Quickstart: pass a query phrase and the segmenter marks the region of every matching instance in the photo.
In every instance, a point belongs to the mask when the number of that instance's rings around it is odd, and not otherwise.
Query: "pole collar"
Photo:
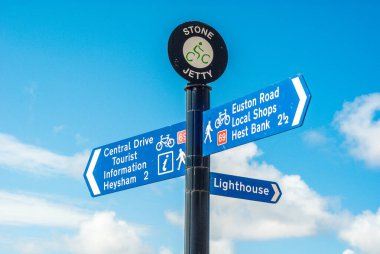
[[[189,83],[185,86],[184,90],[186,91],[187,90],[192,90],[194,88],[206,88],[210,90],[211,92],[212,88],[212,87],[206,84],[199,84]]]

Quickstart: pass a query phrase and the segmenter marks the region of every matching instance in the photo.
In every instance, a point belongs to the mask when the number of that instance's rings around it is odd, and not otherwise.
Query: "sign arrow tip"
[[[271,202],[276,203],[278,201],[281,194],[281,190],[280,192],[278,185],[277,187],[277,184],[272,183],[271,185],[272,185],[274,192],[274,194],[271,200]]]
[[[97,184],[93,173],[101,151],[101,149],[100,148],[95,150],[91,159],[86,175],[87,181],[88,179],[89,184],[94,196],[101,194],[99,188]]]
[[[299,77],[296,77],[292,79],[292,82],[294,86],[296,91],[299,98],[299,102],[297,108],[292,124],[292,126],[298,125],[300,122],[303,110],[306,104],[307,97],[304,87],[303,87]]]

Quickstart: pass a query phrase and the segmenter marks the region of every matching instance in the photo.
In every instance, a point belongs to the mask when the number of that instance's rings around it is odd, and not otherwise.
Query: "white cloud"
[[[77,178],[81,178],[89,156],[89,152],[87,151],[70,156],[65,156],[54,153],[46,149],[35,146],[22,143],[14,137],[12,136],[0,133],[0,167],[4,167],[8,169],[21,170],[40,175],[64,175]]]
[[[32,113],[37,97],[37,93],[38,87],[35,82],[32,82],[32,83],[24,87],[24,91],[27,96],[28,106],[28,110],[29,108],[30,113]]]
[[[17,243],[13,243],[14,249],[18,252],[24,254],[42,254],[55,252],[60,251],[64,253],[65,253],[63,246],[60,241],[49,240],[45,239],[37,239],[29,240],[31,239],[25,240],[26,239],[21,240],[19,238]]]
[[[344,253],[341,254],[355,254],[355,252],[349,249],[348,249],[342,252]]]
[[[82,135],[78,133],[76,134],[75,135],[75,141],[77,145],[82,145],[88,142],[88,139],[82,136]]]
[[[159,251],[159,254],[173,254],[173,253],[169,248],[165,247],[161,247]]]
[[[114,212],[102,212],[94,214],[90,220],[85,221],[80,224],[78,234],[73,237],[67,237],[65,243],[70,252],[76,254],[102,254],[106,253],[121,254],[150,254],[154,252],[144,243],[141,238],[146,232],[145,228],[130,225],[125,221],[116,219]]]
[[[380,120],[374,119],[375,114],[380,111],[380,93],[372,93],[374,94],[365,95],[358,97],[352,102],[345,102],[341,111],[337,112],[334,118],[334,122],[338,127],[339,131],[345,136],[346,144],[351,155],[358,159],[362,160],[370,166],[375,167],[380,166],[380,147],[379,143],[380,137]]]
[[[227,254],[233,254],[234,252],[233,243],[232,241],[228,239],[221,238],[219,239],[210,239],[210,253]],[[166,211],[165,213],[165,217],[167,221],[174,225],[181,227],[183,231],[184,223],[184,216],[180,215],[173,211]]]
[[[234,252],[233,244],[230,240],[224,239],[219,239],[217,240],[211,239],[210,244],[210,253],[225,254],[233,254]]]
[[[62,132],[66,127],[65,125],[56,125],[58,126],[54,126],[53,129],[53,133],[57,134]]]
[[[184,226],[184,217],[180,215],[173,211],[165,211],[165,216],[166,220],[170,222],[171,224],[179,226],[183,228]]]
[[[211,164],[213,172],[217,172],[277,182],[283,193],[277,204],[270,204],[224,197],[216,196],[211,196],[210,214],[211,220],[211,253],[234,254],[234,241],[245,240],[267,240],[291,237],[300,237],[313,235],[325,230],[333,230],[340,227],[348,220],[348,216],[341,212],[338,217],[330,211],[330,199],[321,196],[310,188],[298,175],[285,175],[273,166],[266,163],[260,163],[254,158],[262,153],[254,143],[250,143],[212,156]],[[168,221],[177,224],[177,217],[170,213],[166,217]]]
[[[328,199],[322,197],[314,191],[297,175],[284,175],[273,166],[265,163],[259,163],[252,160],[258,153],[258,149],[255,144],[251,143],[250,144],[213,156],[212,161],[212,165],[213,171],[253,178],[278,182],[283,194],[277,205],[269,204],[222,197],[213,197],[211,205],[212,234],[214,239],[246,240],[269,239],[306,236],[315,234],[320,230],[327,228],[332,221],[333,216],[329,211],[329,204]]]
[[[34,100],[36,99],[37,92],[37,88],[38,88],[36,84],[34,83],[36,82],[32,82],[32,83],[25,87],[24,88],[25,93],[28,95]]]
[[[376,214],[369,211],[365,211],[361,214],[355,217],[345,228],[341,230],[340,234],[339,234],[342,239],[346,241],[352,246],[358,249],[363,253],[368,254],[376,254],[380,253],[380,246],[379,242],[380,236],[380,207]]]
[[[20,253],[27,254],[63,253],[72,254],[102,254],[106,253],[121,254],[152,254],[154,253],[150,247],[143,242],[143,237],[146,233],[146,229],[140,226],[132,225],[123,220],[117,219],[114,212],[98,212],[77,223],[74,235],[56,235],[48,239],[41,238],[27,239],[18,239],[8,240],[8,245]],[[159,251],[160,254],[171,254],[170,249],[162,247]],[[56,218],[59,220],[59,213]]]
[[[59,227],[66,228],[76,228],[78,224],[88,218],[88,213],[81,209],[65,204],[53,202],[46,198],[38,197],[34,195],[20,194],[16,194],[3,191],[0,191],[0,225],[31,226]]]
[[[310,130],[303,133],[303,140],[308,144],[318,146],[324,145],[328,143],[328,139],[326,135],[321,131],[315,130]]]

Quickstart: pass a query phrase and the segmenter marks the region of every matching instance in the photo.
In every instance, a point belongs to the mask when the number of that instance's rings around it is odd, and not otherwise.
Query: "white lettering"
[[[251,126],[251,134],[259,133],[266,130],[270,129],[270,120],[269,122],[266,118],[265,122],[259,124],[253,123]]]
[[[224,182],[222,178],[216,179],[218,178],[214,178],[213,185],[216,188],[222,189],[224,191],[229,191],[231,190],[240,192],[244,192],[268,196],[269,194],[269,189],[267,188],[257,186],[250,184],[244,184],[243,182],[239,181],[235,181],[229,180]]]
[[[273,100],[277,98],[279,98],[280,94],[280,91],[279,86],[278,86],[275,91],[272,91],[268,93],[260,93],[259,97],[260,99],[260,103],[269,102],[267,101]]]
[[[111,155],[113,155],[124,152],[129,151],[131,149],[131,145],[130,140],[127,144],[121,145],[116,146],[118,147],[110,148],[105,148],[103,153],[105,157],[107,157]]]
[[[205,36],[206,37],[211,40],[213,38],[214,34],[213,32],[209,31],[210,30],[204,27],[196,26],[189,26],[184,28],[183,29],[183,33],[187,36],[193,34],[201,34]]]
[[[196,79],[200,79],[203,78],[204,80],[209,77],[212,77],[212,72],[211,70],[204,72],[200,72],[194,71],[189,68],[185,69],[183,71],[184,75],[185,74],[191,78],[192,78],[196,77]]]
[[[232,113],[234,114],[256,106],[257,104],[257,99],[255,98],[251,98],[253,99],[245,99],[245,101],[239,104],[233,103],[232,108]]]
[[[134,148],[136,148],[146,146],[152,144],[153,144],[153,137],[149,137],[149,138],[142,137],[141,139],[135,139],[134,142]]]
[[[277,105],[272,105],[274,106],[270,106],[263,109],[261,108],[257,108],[253,110],[253,119],[256,120],[263,117],[268,117],[268,119],[271,115],[272,114],[277,112]]]
[[[246,126],[245,129],[239,131],[235,129],[236,130],[232,130],[232,140],[243,138],[247,136],[248,136],[248,126]]]
[[[232,117],[232,127],[235,127],[240,125],[243,124],[247,123],[251,121],[250,112],[248,112],[248,113],[240,117],[234,118],[236,117]]]
[[[127,178],[121,177],[121,179],[114,181],[105,181],[104,184],[104,190],[115,190],[118,188],[135,183],[137,182],[137,178],[134,176]]]
[[[127,155],[120,157],[115,157],[117,156],[112,157],[114,167],[116,165],[120,165],[118,164],[123,163],[135,160],[137,159],[137,151],[135,151],[135,152],[131,154],[132,153],[128,153]]]
[[[116,169],[112,169],[108,171],[104,171],[104,176],[103,174],[104,179],[108,179],[110,178],[119,176],[142,170],[146,169],[147,167],[147,163],[145,162],[140,163],[134,162],[132,164],[122,168]]]

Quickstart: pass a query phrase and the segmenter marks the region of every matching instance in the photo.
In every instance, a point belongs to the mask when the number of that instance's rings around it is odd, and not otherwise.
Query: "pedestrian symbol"
[[[179,163],[177,169],[178,170],[180,170],[181,164],[182,164],[186,165],[185,164],[186,155],[181,148],[179,150],[179,154],[177,158],[176,159],[177,162],[179,159]]]
[[[206,127],[205,133],[205,137],[204,142],[205,144],[208,137],[209,139],[210,144],[212,141],[211,137],[211,133],[213,130],[211,126],[211,121],[208,121],[208,123]]]
[[[168,152],[164,153],[158,155],[158,175],[161,175],[173,172],[174,170],[173,151]]]

